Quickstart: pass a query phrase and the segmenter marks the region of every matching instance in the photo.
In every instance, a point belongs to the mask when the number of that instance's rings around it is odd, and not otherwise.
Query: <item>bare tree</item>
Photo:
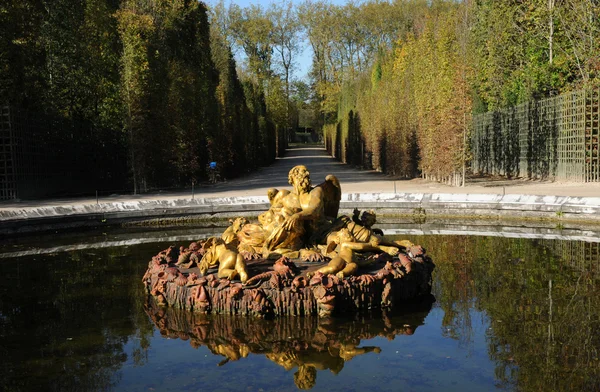
[[[280,66],[283,72],[285,87],[285,91],[287,103],[286,108],[287,130],[289,138],[290,126],[290,80],[292,76],[294,62],[301,49],[300,38],[301,26],[299,22],[297,12],[290,0],[279,3],[272,3],[267,13],[268,18],[271,22],[272,30],[272,40],[273,48],[277,55],[276,63]]]

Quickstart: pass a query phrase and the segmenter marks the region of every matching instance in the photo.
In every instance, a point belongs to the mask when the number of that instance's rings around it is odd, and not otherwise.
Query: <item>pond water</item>
[[[48,249],[41,239],[32,239],[29,244],[3,244],[0,267],[0,375],[4,391],[54,391],[294,391],[302,389],[337,391],[412,391],[565,390],[600,390],[600,246],[594,242],[473,236],[403,236],[426,247],[435,262],[433,297],[388,313],[343,319],[287,318],[269,321],[240,317],[210,317],[154,308],[147,300],[141,280],[151,256],[165,248],[177,238],[164,233],[147,243],[113,242],[113,246],[82,246]]]

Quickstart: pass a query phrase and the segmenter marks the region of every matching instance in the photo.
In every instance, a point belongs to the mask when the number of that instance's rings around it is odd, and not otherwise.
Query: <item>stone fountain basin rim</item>
[[[376,209],[378,216],[411,215],[421,215],[459,217],[471,217],[540,219],[600,223],[600,197],[539,196],[533,195],[507,194],[394,193],[344,193],[340,205],[341,213],[347,213],[355,208],[362,209]],[[249,196],[245,197],[193,198],[118,201],[94,203],[81,203],[69,205],[14,208],[0,208],[0,234],[13,234],[21,232],[35,232],[64,227],[82,227],[108,223],[113,224],[144,219],[174,217],[189,215],[206,216],[207,220],[233,218],[239,216],[255,216],[269,208],[267,196]]]
[[[341,199],[341,208],[359,207],[390,208],[462,208],[485,209],[492,207],[501,210],[519,210],[576,212],[593,214],[600,212],[600,197],[546,196],[514,194],[463,194],[441,193],[344,193]],[[135,213],[158,212],[167,213],[174,210],[196,210],[200,213],[207,213],[247,211],[262,211],[268,209],[269,203],[266,196],[249,196],[245,197],[189,198],[121,201],[93,203],[79,203],[54,206],[41,206],[17,208],[0,208],[0,222],[35,218],[107,213]]]

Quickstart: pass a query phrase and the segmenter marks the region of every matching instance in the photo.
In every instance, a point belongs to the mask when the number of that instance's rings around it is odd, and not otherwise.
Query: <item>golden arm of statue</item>
[[[309,195],[308,203],[301,203],[303,206],[302,210],[287,218],[282,227],[287,230],[291,230],[298,225],[299,221],[312,220],[317,220],[323,217],[324,202],[323,197],[323,192],[321,188],[317,187],[312,190],[308,195]],[[301,195],[299,197],[301,198],[305,195]]]
[[[397,246],[391,246],[383,245],[383,243],[377,243],[371,242],[367,243],[355,242],[346,242],[341,245],[341,249],[349,249],[353,251],[362,252],[384,252],[394,256],[398,254],[401,249]]]
[[[345,242],[340,246],[343,248],[347,248],[359,252],[384,252],[392,256],[397,255],[400,251],[405,249],[405,247],[397,243],[386,240],[385,238],[378,235],[371,235],[368,240],[368,242]]]

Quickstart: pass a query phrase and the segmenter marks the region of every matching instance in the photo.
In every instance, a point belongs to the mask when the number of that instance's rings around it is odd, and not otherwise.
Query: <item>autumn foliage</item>
[[[472,105],[468,82],[472,72],[466,53],[466,37],[460,26],[466,16],[463,8],[448,3],[431,8],[419,23],[394,43],[394,49],[378,58],[370,73],[344,86],[341,93],[337,124],[324,127],[328,148],[344,162],[361,165],[401,177],[411,178],[420,173],[427,178],[459,185],[462,178],[462,165],[465,159],[465,138],[471,116]]]

